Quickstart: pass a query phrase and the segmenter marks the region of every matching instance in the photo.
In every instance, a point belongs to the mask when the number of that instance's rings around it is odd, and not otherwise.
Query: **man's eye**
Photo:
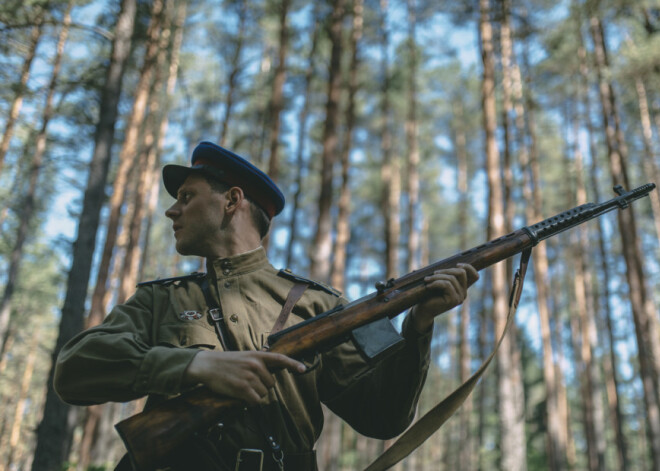
[[[183,202],[187,202],[190,200],[191,196],[192,195],[188,192],[184,192],[179,195],[179,201]]]

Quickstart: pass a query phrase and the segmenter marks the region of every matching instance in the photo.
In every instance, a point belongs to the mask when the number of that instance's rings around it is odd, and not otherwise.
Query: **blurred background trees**
[[[197,271],[204,261],[181,258],[174,251],[169,225],[163,216],[169,197],[161,192],[160,169],[165,162],[187,163],[192,149],[200,140],[212,140],[248,157],[277,180],[289,203],[274,223],[267,245],[273,264],[332,283],[354,299],[371,291],[375,281],[395,276],[581,203],[611,198],[614,184],[627,188],[658,179],[660,110],[660,4],[655,0],[474,0],[467,2],[412,0],[296,0],[154,1],[12,0],[0,4],[0,401],[0,470],[111,469],[124,450],[111,425],[142,407],[138,402],[81,408],[63,405],[50,388],[51,361],[64,343],[83,328],[101,322],[109,306],[130,297],[136,281]],[[397,468],[404,470],[499,469],[660,469],[660,336],[659,329],[660,201],[657,190],[644,202],[537,246],[518,318],[490,371],[458,414]],[[420,403],[420,414],[432,407],[488,356],[501,325],[512,264],[504,263],[484,272],[465,305],[436,320],[432,367]],[[350,470],[364,468],[388,443],[361,437],[329,413],[318,447],[320,470]]]

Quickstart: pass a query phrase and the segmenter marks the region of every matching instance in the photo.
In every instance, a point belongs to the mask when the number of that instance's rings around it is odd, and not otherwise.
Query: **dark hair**
[[[265,211],[249,197],[246,194],[246,198],[250,204],[250,209],[252,220],[262,239],[267,235],[270,229],[270,219]],[[200,173],[210,186],[213,191],[220,193],[227,192],[232,186],[219,180],[212,175],[210,175],[205,172]]]

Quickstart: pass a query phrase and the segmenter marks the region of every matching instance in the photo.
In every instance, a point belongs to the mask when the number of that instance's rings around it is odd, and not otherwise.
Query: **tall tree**
[[[468,215],[470,211],[470,206],[468,189],[469,173],[469,157],[467,149],[467,141],[464,104],[461,97],[455,97],[452,104],[453,114],[452,139],[456,150],[457,162],[457,189],[459,194],[457,227],[459,231],[460,245],[461,250],[468,250]],[[459,410],[459,435],[462,445],[458,452],[458,469],[474,469],[475,465],[474,455],[475,447],[475,441],[471,432],[471,418],[474,407],[471,395]],[[469,336],[470,324],[470,302],[468,297],[460,309],[460,318],[458,354],[459,380],[462,384],[468,379],[471,373],[471,364],[472,356]]]
[[[52,356],[53,366],[61,348],[77,333],[82,330],[86,297],[101,209],[105,196],[105,187],[110,159],[125,68],[130,52],[136,9],[136,0],[123,0],[117,22],[105,83],[101,93],[98,123],[96,129],[94,152],[89,167],[89,173],[78,228],[78,236],[73,246],[71,270],[69,274],[57,341]],[[32,465],[32,471],[58,470],[68,455],[71,445],[72,427],[67,418],[71,407],[61,402],[52,387],[53,367],[51,368],[48,381],[48,389],[43,418],[37,430],[37,444]]]
[[[225,96],[224,111],[223,115],[219,142],[221,146],[226,146],[229,126],[231,120],[237,85],[242,67],[241,60],[245,42],[246,26],[248,14],[248,6],[246,0],[239,0],[236,6],[238,18],[237,32],[233,46],[234,47],[227,79],[227,91]]]
[[[547,429],[545,440],[549,470],[567,469],[567,432],[568,428],[567,415],[561,413],[561,401],[560,397],[561,381],[557,374],[557,365],[554,359],[551,324],[552,322],[550,293],[548,289],[549,283],[549,264],[546,244],[541,244],[533,251],[534,275],[536,290],[536,307],[538,312],[542,349],[542,366],[546,398],[544,417],[547,422]],[[517,133],[520,137],[527,136],[529,145],[521,138],[518,157],[523,173],[523,194],[526,202],[525,211],[527,222],[532,223],[542,219],[543,200],[541,191],[542,185],[538,151],[534,98],[531,90],[523,89],[523,82],[532,83],[528,66],[526,72],[526,80],[523,79],[520,67],[515,65],[511,76],[515,113],[515,125]],[[523,47],[524,63],[528,64],[528,47]]]
[[[99,324],[104,317],[108,293],[108,282],[112,257],[116,244],[122,208],[127,198],[129,174],[136,166],[134,157],[139,154],[138,146],[140,129],[146,112],[154,72],[160,45],[160,39],[164,14],[164,4],[162,0],[155,0],[152,5],[151,17],[147,33],[145,53],[134,95],[133,106],[127,121],[124,140],[119,155],[119,163],[110,200],[110,212],[107,225],[106,237],[100,262],[88,320],[88,326]]]
[[[624,258],[627,267],[626,276],[629,288],[631,307],[637,340],[638,358],[646,408],[649,442],[654,469],[660,469],[660,340],[657,315],[652,298],[648,295],[634,209],[630,207],[631,211],[618,211],[618,220]],[[609,63],[603,24],[600,19],[598,8],[600,2],[593,2],[590,6],[589,16],[590,32],[594,47],[595,69],[598,80],[598,87],[601,106],[602,124],[607,146],[608,160],[613,184],[629,188],[629,181],[627,163],[627,149],[624,140],[613,86],[608,77]]]
[[[493,239],[507,234],[504,223],[504,197],[501,178],[500,157],[496,139],[496,115],[495,76],[493,37],[493,29],[491,21],[491,10],[489,0],[480,0],[479,32],[483,67],[482,74],[482,108],[486,150],[486,168],[489,192],[488,203],[488,239]],[[497,370],[500,434],[501,468],[509,470],[526,470],[526,448],[524,418],[519,414],[519,405],[524,402],[524,398],[519,396],[520,385],[515,384],[516,374],[514,361],[511,356],[511,336],[505,336],[497,353]],[[506,284],[506,266],[501,262],[492,268],[493,315],[495,322],[495,332],[497,338],[503,330],[507,313]]]
[[[603,390],[599,363],[595,354],[598,342],[598,335],[596,325],[592,289],[591,271],[587,260],[589,235],[585,226],[580,226],[573,234],[573,245],[570,256],[574,263],[574,274],[575,312],[571,312],[571,320],[575,320],[573,331],[576,346],[577,366],[580,372],[579,376],[582,392],[584,426],[587,445],[587,453],[589,470],[605,470],[605,451],[606,443],[604,433],[604,417],[602,405]],[[568,175],[570,167],[574,168],[574,193],[568,201],[570,206],[586,204],[587,200],[584,181],[582,155],[578,144],[579,124],[577,120],[577,113],[573,112],[573,160],[566,163]]]
[[[651,181],[655,182],[660,181],[660,172],[657,165],[657,157],[654,148],[652,127],[646,88],[643,78],[636,74],[635,79],[635,88],[637,96],[640,118],[644,153],[643,162],[644,172]],[[655,191],[649,194],[653,213],[657,237],[660,241],[660,196],[659,192]]]
[[[409,66],[408,64],[407,103],[408,107],[405,128],[407,148],[407,189],[408,205],[407,209],[408,227],[408,264],[407,268],[409,272],[419,268],[419,248],[420,242],[418,222],[418,216],[419,210],[418,206],[420,189],[419,174],[420,157],[418,139],[418,113],[417,109],[418,95],[417,87],[419,63],[416,38],[417,16],[417,2],[413,0],[407,0],[408,29],[407,36]]]
[[[142,246],[142,235],[147,206],[147,195],[154,186],[158,186],[157,177],[158,150],[157,143],[162,119],[165,114],[161,109],[164,85],[166,79],[168,52],[172,35],[171,23],[174,19],[174,7],[169,0],[163,13],[163,24],[160,34],[153,74],[153,79],[142,136],[142,141],[137,159],[136,171],[132,175],[131,187],[129,192],[131,199],[122,218],[121,229],[118,239],[123,241],[122,248],[123,257],[116,256],[113,269],[108,278],[118,280],[116,298],[118,302],[124,302],[130,295],[136,283],[140,267]],[[104,417],[114,415],[115,406],[111,404],[88,406],[81,439],[80,456],[81,466],[85,469],[92,463],[98,466],[111,460],[113,450],[105,444],[104,435],[108,434],[108,430],[103,430],[103,426],[108,420]],[[105,297],[108,298],[112,290],[108,290]]]
[[[384,219],[385,245],[385,275],[387,279],[396,277],[398,269],[398,248],[400,233],[400,226],[399,222],[401,186],[398,159],[393,155],[392,142],[392,136],[391,83],[389,58],[390,38],[390,32],[387,22],[388,0],[380,0],[380,11],[379,24],[381,57],[380,62],[381,73],[380,102],[380,148],[382,157],[381,170],[382,187],[381,192],[381,210]]]
[[[281,120],[281,115],[284,105],[284,85],[286,78],[286,64],[289,42],[289,29],[288,18],[291,5],[291,0],[281,0],[278,6],[279,12],[279,29],[278,60],[273,79],[272,90],[269,114],[270,118],[270,140],[269,175],[277,181],[280,169],[279,158],[279,147]]]
[[[353,137],[356,118],[356,97],[359,87],[359,79],[358,74],[360,66],[359,47],[363,29],[363,0],[354,0],[352,12],[352,28],[349,49],[351,56],[350,64],[348,70],[347,90],[348,94],[345,115],[345,128],[341,150],[341,180],[337,221],[337,234],[335,242],[331,275],[331,285],[337,289],[344,290],[345,280],[344,282],[347,253],[347,248],[350,238],[351,189],[350,184],[350,157],[353,144]]]
[[[328,76],[326,110],[322,141],[323,150],[321,160],[320,191],[318,199],[318,222],[310,256],[310,273],[313,278],[328,281],[330,276],[332,240],[332,224],[331,209],[333,202],[333,179],[338,137],[339,107],[341,88],[341,63],[343,22],[345,11],[344,0],[330,0],[331,11],[328,29],[331,45],[331,54],[328,69]]]
[[[295,187],[291,205],[292,207],[291,217],[289,225],[289,238],[286,251],[286,267],[292,267],[294,256],[294,247],[296,243],[298,231],[298,217],[303,189],[303,181],[306,170],[305,155],[305,144],[307,140],[307,131],[311,105],[312,87],[312,82],[314,78],[317,45],[319,41],[320,23],[318,12],[320,2],[315,2],[315,9],[313,14],[314,22],[312,27],[309,52],[306,59],[307,63],[304,74],[304,81],[303,102],[298,117],[298,123],[297,144],[295,166],[296,172],[294,188]]]

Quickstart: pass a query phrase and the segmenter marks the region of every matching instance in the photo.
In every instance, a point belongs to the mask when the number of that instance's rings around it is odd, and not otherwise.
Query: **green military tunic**
[[[87,405],[110,401],[123,402],[149,395],[151,402],[181,393],[184,372],[196,353],[202,350],[221,350],[222,346],[207,315],[208,308],[198,277],[192,276],[173,281],[146,283],[124,304],[116,306],[102,324],[79,334],[64,347],[58,357],[55,374],[55,388],[62,399],[72,404]],[[276,384],[264,401],[263,414],[286,455],[312,450],[323,426],[322,402],[362,434],[381,439],[390,438],[402,432],[412,420],[429,362],[430,334],[420,335],[405,321],[402,334],[406,340],[405,347],[373,367],[367,364],[350,341],[320,355],[320,366],[300,376],[282,370],[276,373]],[[262,247],[254,251],[208,263],[208,278],[212,294],[222,310],[230,343],[240,350],[261,350],[295,281],[280,275],[269,263]],[[237,448],[264,448],[263,439],[252,413],[243,409],[229,415],[222,431],[222,446]],[[317,287],[310,287],[296,304],[286,323],[285,328],[347,302],[344,298]]]

